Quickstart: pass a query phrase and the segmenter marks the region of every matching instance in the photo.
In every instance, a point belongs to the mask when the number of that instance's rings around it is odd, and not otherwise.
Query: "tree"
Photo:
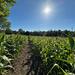
[[[13,34],[17,34],[18,32],[17,31],[13,31]]]
[[[18,33],[24,35],[25,33],[25,31],[20,28],[18,31]]]
[[[14,32],[12,30],[8,29],[6,29],[5,32],[5,34],[12,34]]]
[[[58,30],[58,34],[56,35],[61,36],[62,35],[62,31],[60,30]]]
[[[9,15],[10,11],[10,7],[13,7],[16,2],[15,0],[0,0],[0,29],[5,30],[3,29],[10,28],[11,27],[11,23],[9,22],[8,22],[7,18]]]
[[[26,31],[25,35],[30,35],[30,32],[28,31]]]

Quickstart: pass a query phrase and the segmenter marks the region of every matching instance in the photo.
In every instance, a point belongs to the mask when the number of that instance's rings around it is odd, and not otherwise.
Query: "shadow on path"
[[[27,53],[31,53],[31,57],[27,59],[26,58],[27,62],[22,65],[23,67],[27,65],[29,65],[30,68],[26,75],[41,75],[45,75],[43,71],[42,65],[42,61],[40,56],[39,55],[35,50],[32,50]],[[30,73],[31,73],[32,74],[30,74]]]
[[[30,45],[28,44],[26,44],[24,48],[24,50],[21,50],[20,55],[21,58],[19,60],[17,57],[15,62],[14,60],[12,64],[16,72],[12,71],[11,70],[11,75],[46,75],[44,72],[43,68],[42,67],[42,63],[43,63],[40,56],[38,52],[34,50],[30,50]]]

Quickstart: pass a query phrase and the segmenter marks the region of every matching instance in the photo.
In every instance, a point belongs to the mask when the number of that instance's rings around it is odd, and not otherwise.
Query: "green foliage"
[[[71,35],[70,34],[69,32],[68,39],[69,37],[69,42],[71,46],[72,50],[74,46],[74,41]]]
[[[11,23],[7,21],[7,17],[9,16],[10,11],[10,7],[13,7],[16,2],[15,0],[0,0],[0,29],[3,29],[1,30],[5,29],[10,28]]]
[[[61,38],[57,37],[59,38],[55,38],[51,37],[53,38],[43,37],[30,37],[30,42],[29,40],[31,47],[31,49],[35,50],[40,53],[41,57],[43,61],[43,63],[45,67],[47,72],[48,72],[52,75],[56,75],[54,74],[59,75],[64,75],[65,72],[65,75],[67,75],[66,72],[70,72],[73,73],[74,69],[74,63],[75,63],[73,59],[73,55],[75,55],[73,53],[74,41],[71,35],[69,33],[68,37],[69,41],[68,40],[64,38]],[[57,65],[55,66],[59,66],[59,68],[54,66],[56,63]],[[53,67],[53,70],[50,69]],[[53,72],[49,72],[49,70],[51,71]]]
[[[11,64],[11,60],[14,60],[14,55],[16,55],[16,57],[21,49],[22,49],[23,45],[25,45],[27,42],[27,38],[23,36],[21,36],[15,35],[17,36],[13,35],[9,36],[1,35],[0,40],[0,75],[5,74],[5,73],[8,74],[9,72],[8,73],[9,69],[7,68],[13,68]],[[9,64],[9,65],[8,66],[8,64]]]
[[[49,74],[54,68],[55,67],[57,66],[57,68],[61,69],[65,75],[69,75],[57,64],[54,64],[50,71],[46,74],[49,75]]]

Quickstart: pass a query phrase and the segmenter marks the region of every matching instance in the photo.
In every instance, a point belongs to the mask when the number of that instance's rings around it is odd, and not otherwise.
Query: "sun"
[[[45,15],[46,14],[50,13],[51,9],[48,7],[47,6],[44,10]]]

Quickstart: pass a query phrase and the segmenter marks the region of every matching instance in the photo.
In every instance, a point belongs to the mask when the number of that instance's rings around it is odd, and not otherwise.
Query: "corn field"
[[[40,55],[43,62],[43,66],[45,67],[44,69],[46,70],[47,74],[48,75],[75,75],[74,72],[75,74],[75,59],[74,54],[75,56],[74,52],[75,54],[74,50],[75,48],[74,44],[74,40],[70,34],[69,33],[68,38],[52,37],[40,37],[28,36],[12,35],[7,36],[5,35],[0,35],[0,75],[6,74],[10,74],[9,73],[10,68],[14,69],[12,65],[11,66],[11,61],[13,61],[15,57],[19,55],[20,49],[21,51],[23,47],[26,43],[30,42],[29,43],[31,50],[34,50]]]
[[[49,37],[51,38],[47,37],[37,37],[31,36],[28,38],[29,40],[30,45],[31,49],[32,49],[38,52],[41,56],[41,58],[45,67],[46,72],[47,70],[47,75],[75,75],[74,72],[75,74],[75,63],[74,65],[75,61],[74,57],[75,59],[74,54],[74,40],[70,34],[69,33],[68,38],[64,38],[56,37],[57,38]]]
[[[11,64],[11,60],[12,62],[17,55],[18,57],[19,51],[23,48],[23,44],[24,46],[27,42],[27,37],[23,36],[15,35],[6,36],[4,35],[0,35],[0,75],[6,74],[10,74],[9,73],[10,68],[14,69],[12,65]]]

